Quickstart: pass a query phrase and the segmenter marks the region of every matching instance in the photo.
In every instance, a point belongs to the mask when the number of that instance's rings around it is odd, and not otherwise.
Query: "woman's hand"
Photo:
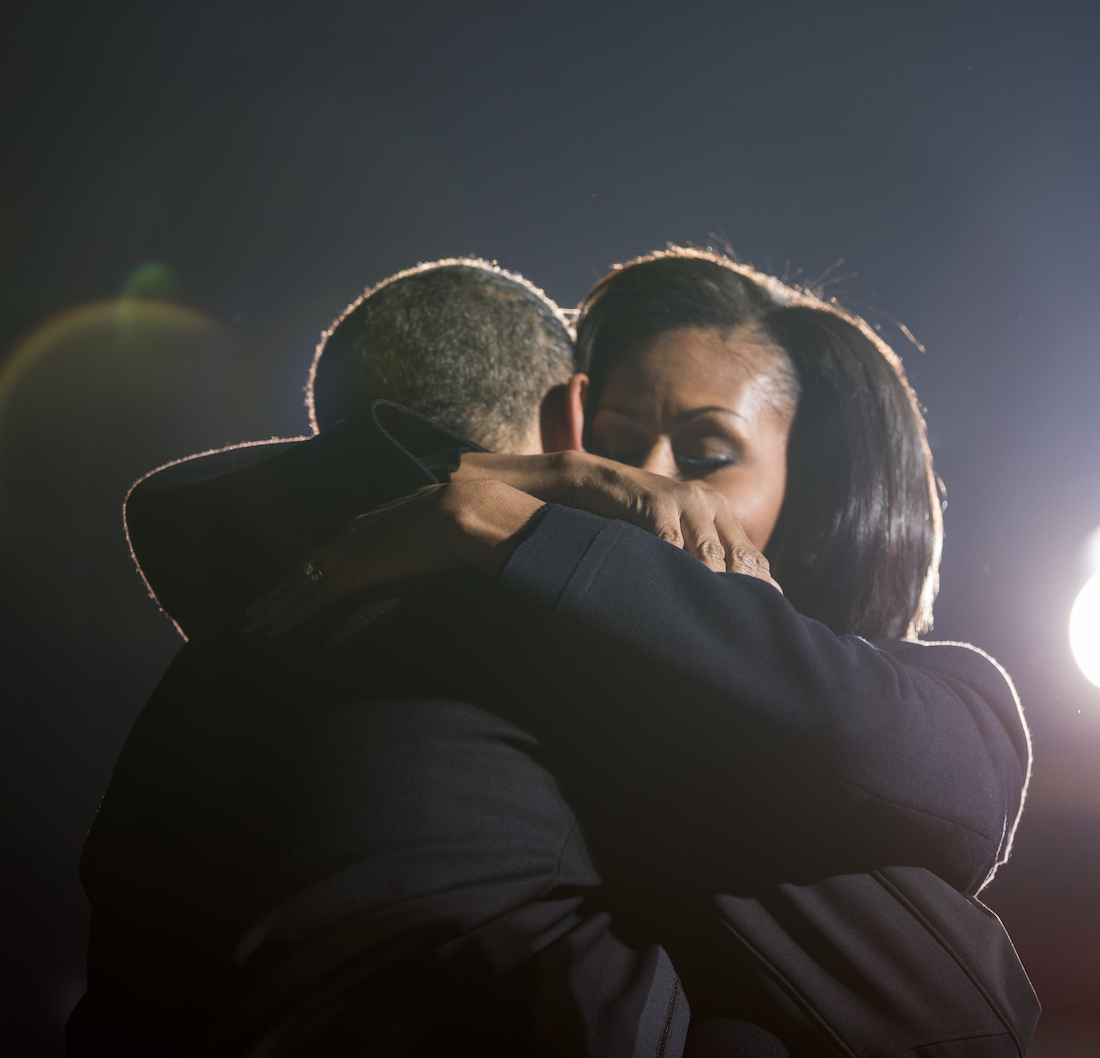
[[[768,561],[749,540],[722,493],[695,483],[679,481],[582,452],[566,452],[543,455],[516,456],[487,453],[465,453],[452,481],[498,480],[548,502],[555,502],[606,517],[627,521],[690,553],[716,572],[736,572],[758,577],[782,590],[770,575]]]
[[[352,519],[345,528],[310,557],[309,561],[277,584],[244,612],[243,631],[277,635],[289,630],[340,599],[365,590],[463,567],[472,568],[493,577],[502,570],[518,544],[522,529],[543,503],[530,495],[498,481],[486,479],[425,487],[409,496]]]
[[[557,502],[606,517],[625,520],[692,554],[715,572],[742,572],[779,587],[771,577],[767,559],[751,544],[721,493],[692,483],[681,482],[593,456],[573,452],[541,456],[503,456],[467,453],[451,484],[428,486],[409,496],[359,516],[294,571],[248,608],[243,617],[243,631],[280,635],[348,595],[465,566],[495,577],[504,567],[519,543],[520,532],[544,501]]]

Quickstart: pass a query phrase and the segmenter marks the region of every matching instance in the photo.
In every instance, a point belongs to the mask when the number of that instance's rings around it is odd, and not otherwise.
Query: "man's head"
[[[346,310],[323,337],[315,356],[306,393],[313,428],[324,428],[379,397],[398,402],[491,449],[512,452],[540,451],[540,407],[549,390],[567,383],[576,370],[570,329],[558,307],[531,283],[480,259],[451,259],[422,265],[391,277],[365,293]]]

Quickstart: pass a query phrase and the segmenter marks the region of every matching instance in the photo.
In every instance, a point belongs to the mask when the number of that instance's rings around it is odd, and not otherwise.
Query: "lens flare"
[[[1100,573],[1096,573],[1088,580],[1077,596],[1071,611],[1069,623],[1069,635],[1071,650],[1080,670],[1090,682],[1100,688]]]
[[[132,574],[121,523],[121,504],[129,485],[150,468],[187,453],[231,441],[242,394],[236,383],[237,348],[232,331],[187,307],[145,298],[126,298],[76,306],[32,329],[0,364],[0,593],[11,600],[25,625],[72,642],[110,644],[114,619],[125,619]]]
[[[127,278],[122,295],[124,299],[142,299],[168,302],[176,300],[179,293],[179,286],[176,275],[168,265],[158,261],[148,261],[134,269]]]
[[[189,416],[201,417],[205,400],[216,399],[220,387],[218,373],[228,361],[229,339],[223,327],[198,312],[176,304],[142,298],[125,298],[78,306],[42,323],[23,338],[0,364],[0,512],[8,511],[15,475],[24,477],[29,496],[38,487],[29,479],[31,463],[62,445],[73,445],[65,460],[79,460],[109,437],[153,427],[158,418],[175,422],[175,404],[188,397],[196,404]]]
[[[100,336],[114,346],[133,341],[140,331],[201,332],[213,330],[218,325],[198,312],[176,304],[142,298],[124,298],[80,305],[41,324],[23,339],[0,365],[0,417],[5,405],[20,381],[33,366],[60,350],[85,339],[90,334]]]

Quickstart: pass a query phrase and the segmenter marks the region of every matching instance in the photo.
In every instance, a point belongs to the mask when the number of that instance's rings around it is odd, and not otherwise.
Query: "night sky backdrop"
[[[827,291],[884,328],[926,405],[933,449],[948,494],[947,537],[935,638],[970,640],[996,655],[1015,678],[1034,732],[1037,766],[1016,856],[986,895],[1010,927],[1046,1009],[1036,1056],[1100,1055],[1100,692],[1076,671],[1066,641],[1069,606],[1088,573],[1082,545],[1100,521],[1100,4],[1060,2],[567,2],[7,3],[0,21],[0,1027],[5,1054],[57,1055],[63,1020],[81,992],[87,916],[75,869],[82,842],[127,730],[180,642],[131,569],[120,517],[127,485],[157,464],[211,446],[307,430],[301,391],[317,335],[361,288],[420,260],[479,254],[523,273],[568,307],[613,263],[673,241],[732,246],[743,260]],[[903,321],[926,352],[908,341],[893,321]]]

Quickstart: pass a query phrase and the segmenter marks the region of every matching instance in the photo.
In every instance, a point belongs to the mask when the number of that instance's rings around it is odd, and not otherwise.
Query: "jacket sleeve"
[[[133,557],[153,596],[186,636],[225,633],[241,610],[346,524],[352,516],[447,478],[463,452],[480,448],[412,411],[380,399],[370,407],[312,437],[241,445],[182,459],[151,472],[133,486],[125,502],[125,521]]]
[[[638,789],[646,788],[652,841],[664,842],[673,858],[680,847],[708,848],[712,886],[741,876],[740,849],[754,846],[765,874],[787,878],[869,870],[891,864],[927,867],[963,891],[977,891],[1007,857],[1031,767],[1029,738],[1015,691],[1003,670],[983,652],[963,644],[879,641],[836,635],[823,625],[801,615],[770,585],[745,575],[713,573],[688,554],[628,524],[552,506],[503,571],[498,585],[516,604],[551,616],[560,651],[570,651],[584,674],[584,701],[600,700],[602,719],[580,718],[610,764],[602,778],[634,792],[624,799],[621,826],[639,815]],[[555,727],[537,733],[554,743]]]

